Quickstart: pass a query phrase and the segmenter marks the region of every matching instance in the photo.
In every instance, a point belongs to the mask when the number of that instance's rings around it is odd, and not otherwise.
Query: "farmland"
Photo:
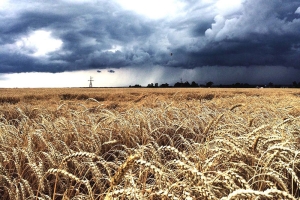
[[[295,199],[300,197],[300,90],[294,89],[225,89],[209,88],[179,89],[175,88],[161,89],[137,88],[67,88],[63,89],[0,89],[0,196],[4,199],[167,199],[252,199],[256,198],[267,199]]]

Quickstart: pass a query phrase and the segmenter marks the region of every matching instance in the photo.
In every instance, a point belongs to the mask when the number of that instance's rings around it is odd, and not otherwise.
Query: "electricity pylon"
[[[90,82],[89,87],[92,87],[92,81],[94,81],[90,75],[90,79],[88,81]]]

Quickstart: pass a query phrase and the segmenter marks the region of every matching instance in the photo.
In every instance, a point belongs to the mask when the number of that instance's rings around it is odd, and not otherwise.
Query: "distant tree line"
[[[148,84],[147,87],[150,88],[155,88],[162,87],[160,88],[174,87],[178,87],[176,88],[181,87],[204,87],[202,86],[211,87],[213,84],[213,82],[209,81],[211,82],[206,83],[206,85],[200,85],[194,81],[191,83],[190,84],[187,80],[186,82],[182,83],[184,82],[178,82],[173,85],[175,86],[171,86],[167,83],[164,83],[160,85],[157,83],[153,84],[153,83]],[[128,86],[131,87],[141,87],[140,85],[136,85],[134,86]]]
[[[143,87],[141,85],[137,84],[136,84],[133,86],[129,85],[130,89],[131,87],[136,88]]]
[[[296,81],[292,82],[292,84],[290,85],[275,85],[274,83],[270,82],[266,85],[260,85],[262,84],[255,85],[251,85],[247,83],[239,83],[239,82],[229,85],[222,85],[224,84],[217,85],[213,85],[215,84],[211,81],[207,82],[204,84],[199,84],[194,81],[190,82],[186,81],[187,82],[177,82],[172,86],[167,83],[160,84],[160,85],[157,83],[149,83],[147,86],[147,88],[166,88],[170,87],[179,88],[181,87],[186,88],[207,87],[208,88],[212,87],[221,88],[256,88],[254,87],[262,88],[260,87],[274,88],[289,87],[296,88],[300,88],[300,82],[297,83]],[[139,84],[132,85],[128,86],[130,87],[137,88],[143,87]]]
[[[300,88],[300,82],[297,83],[296,81],[293,81],[293,87],[298,88]]]

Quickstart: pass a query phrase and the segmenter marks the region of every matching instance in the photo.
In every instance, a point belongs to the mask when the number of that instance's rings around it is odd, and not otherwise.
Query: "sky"
[[[0,87],[89,87],[89,78],[93,78],[93,87],[107,87],[126,86],[138,84],[145,86],[149,83],[167,83],[171,85],[182,80],[202,84],[211,81],[217,84],[232,84],[236,82],[254,84],[290,84],[294,81],[300,82],[300,0],[294,0],[150,0],[50,0],[0,0]]]

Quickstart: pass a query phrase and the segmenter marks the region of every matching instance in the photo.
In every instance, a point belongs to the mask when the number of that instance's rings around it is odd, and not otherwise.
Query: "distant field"
[[[241,96],[269,96],[281,98],[285,98],[289,96],[300,96],[300,90],[296,89],[253,89],[255,88],[247,89],[241,89],[197,88],[129,88],[73,88],[51,89],[47,88],[43,89],[0,89],[0,104],[14,104],[27,103],[35,105],[41,105],[46,102],[47,106],[55,106],[60,104],[60,101],[73,101],[86,102],[90,98],[94,99],[102,103],[106,106],[108,106],[112,103],[121,109],[133,106],[140,106],[154,101],[155,100],[177,101],[192,100],[209,100],[221,98],[228,98]]]
[[[5,199],[168,199],[294,199],[300,198],[300,89],[266,89],[168,88],[164,89],[158,88],[66,88],[64,89],[0,89],[0,198]]]

